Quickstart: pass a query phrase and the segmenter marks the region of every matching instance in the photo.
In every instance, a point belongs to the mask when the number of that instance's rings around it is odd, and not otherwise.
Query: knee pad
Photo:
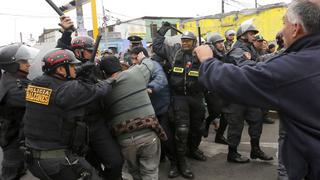
[[[178,140],[183,141],[187,141],[188,137],[189,129],[189,127],[185,126],[180,126],[176,127],[176,136]]]

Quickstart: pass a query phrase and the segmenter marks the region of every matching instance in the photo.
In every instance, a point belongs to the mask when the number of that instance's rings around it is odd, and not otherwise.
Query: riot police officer
[[[250,155],[251,159],[272,160],[273,158],[269,156],[262,151],[260,147],[260,138],[262,131],[263,122],[262,117],[262,112],[260,108],[246,106],[234,103],[230,103],[224,110],[226,118],[229,124],[228,135],[229,150],[227,158],[228,162],[242,163],[246,163],[250,161],[248,158],[242,156],[237,152],[237,148],[240,142],[245,119],[249,125],[249,135],[251,139],[251,151]],[[227,60],[240,67],[246,65],[255,66],[258,55],[253,46],[253,43],[255,39],[255,35],[259,32],[254,25],[250,24],[242,24],[237,31],[237,41],[234,45],[232,50],[228,53]]]
[[[102,104],[100,100],[96,100],[86,107],[85,119],[88,123],[90,130],[90,152],[87,156],[86,159],[108,179],[113,180],[117,180],[121,178],[122,167],[123,163],[123,159],[120,148],[114,137],[112,136],[111,131],[108,126],[105,125],[103,116],[103,109]],[[57,47],[66,48],[72,50],[77,58],[81,61],[83,67],[85,66],[92,56],[93,51],[94,47],[94,39],[90,37],[86,36],[79,36],[71,39],[71,33],[69,29],[73,24],[69,17],[62,16],[61,18],[61,23],[60,23],[64,30],[62,37],[58,41]],[[99,65],[99,61],[97,61],[94,68],[77,74],[77,78],[87,82],[94,83],[98,82],[102,78],[102,74]],[[101,167],[101,162],[105,168],[103,170]]]
[[[44,55],[42,69],[44,73],[42,76],[35,78],[26,90],[26,111],[24,117],[24,124],[25,142],[29,152],[27,164],[33,175],[39,178],[48,180],[61,179],[101,179],[95,170],[83,157],[86,153],[89,137],[89,131],[88,126],[85,120],[85,106],[96,100],[106,95],[111,89],[112,79],[101,81],[96,84],[88,83],[75,79],[76,75],[75,64],[80,63],[71,51],[57,48],[49,51]]]
[[[235,37],[234,39],[236,32],[232,29],[227,29],[229,30],[225,31],[225,40],[224,44],[226,51],[230,51],[234,42]]]
[[[200,63],[192,52],[197,43],[195,35],[189,31],[185,32],[181,37],[181,43],[176,44],[172,47],[164,43],[165,38],[164,35],[171,27],[170,23],[165,22],[162,27],[158,30],[157,35],[153,42],[153,49],[156,54],[163,58],[168,60],[171,64],[170,72],[168,78],[171,91],[171,95],[175,127],[175,137],[179,169],[182,176],[189,178],[193,178],[194,176],[187,164],[185,156],[188,148],[190,152],[190,156],[196,159],[204,161],[207,160],[203,153],[198,148],[201,141],[202,134],[201,127],[205,111],[203,101],[203,89],[198,83],[198,71]]]
[[[214,92],[209,91],[205,93],[205,98],[209,115],[206,119],[206,132],[204,136],[204,137],[208,137],[209,127],[211,123],[215,118],[220,117],[220,121],[219,126],[216,133],[215,140],[216,143],[224,144],[228,144],[226,138],[224,137],[224,133],[227,127],[227,122],[222,112],[223,112],[223,107],[225,106],[226,102],[219,94],[220,93]],[[225,60],[226,54],[226,50],[224,46],[224,40],[222,36],[218,33],[212,33],[214,34],[209,34],[208,37],[207,42],[211,45],[211,49],[213,50],[215,58],[223,62],[227,62]]]
[[[5,71],[0,81],[0,134],[0,144],[3,151],[2,173],[1,178],[3,180],[12,180],[19,179],[25,172],[23,152],[18,148],[23,142],[23,135],[21,127],[22,123],[22,119],[25,111],[25,89],[30,80],[27,77],[30,65],[28,61],[33,59],[39,51],[36,49],[20,43],[16,43],[0,47],[0,68]]]

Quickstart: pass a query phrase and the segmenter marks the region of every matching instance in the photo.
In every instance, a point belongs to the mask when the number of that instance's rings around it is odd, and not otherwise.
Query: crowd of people
[[[95,57],[95,42],[91,37],[85,36],[72,37],[73,21],[67,16],[60,16],[62,35],[54,49],[50,49],[42,58],[42,75],[31,80],[27,78],[31,61],[37,56],[38,50],[22,43],[16,43],[0,47],[0,67],[3,72],[0,82],[0,144],[3,151],[2,171],[1,180],[17,180],[25,174],[27,169],[36,177],[42,180],[80,179],[93,180],[121,180],[124,168],[136,180],[158,180],[160,159],[167,158],[171,162],[167,178],[175,178],[181,175],[188,180],[197,178],[189,164],[187,157],[206,162],[207,157],[199,147],[203,137],[208,137],[210,127],[214,127],[216,131],[215,142],[228,146],[227,163],[249,163],[251,158],[270,162],[274,158],[265,153],[259,145],[264,123],[275,123],[268,116],[269,109],[278,111],[280,118],[278,180],[320,180],[320,128],[318,115],[320,104],[316,101],[320,85],[318,55],[320,51],[320,3],[314,0],[295,0],[289,6],[284,18],[284,27],[270,44],[259,33],[259,27],[245,23],[241,24],[236,31],[229,28],[223,35],[213,32],[208,33],[206,42],[198,43],[195,34],[187,30],[181,36],[181,42],[170,46],[165,41],[166,32],[173,27],[169,22],[164,22],[153,41],[149,49],[142,47],[142,37],[130,36],[131,46],[122,58],[116,57],[111,49],[103,50],[100,56]],[[251,147],[250,158],[241,155],[238,151],[245,120],[247,122]]]

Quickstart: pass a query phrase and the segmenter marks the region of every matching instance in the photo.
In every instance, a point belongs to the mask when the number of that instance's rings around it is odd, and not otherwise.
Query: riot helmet
[[[212,33],[214,34],[209,34],[208,37],[207,41],[213,45],[218,42],[224,41],[224,38],[218,33]]]
[[[73,38],[71,44],[73,50],[76,49],[83,49],[91,51],[93,51],[94,47],[94,39],[88,36],[78,36],[80,37]]]
[[[182,35],[181,38],[182,46],[182,50],[188,51],[189,50],[193,50],[195,48],[197,41],[197,39],[193,32],[189,31],[185,31]],[[192,44],[190,46],[187,44],[184,45],[184,42],[187,42],[188,40],[192,40]]]
[[[237,38],[237,39],[241,39],[239,38],[244,35],[248,32],[250,32],[250,31],[255,33],[255,34],[259,33],[259,32],[256,27],[252,24],[242,24],[238,29],[236,34]]]
[[[225,31],[225,37],[232,35],[235,35],[237,33],[232,29],[227,29],[229,30]]]
[[[6,71],[13,73],[17,72],[19,69],[19,61],[26,61],[33,60],[39,52],[39,50],[35,48],[29,46],[23,43],[12,43],[14,44],[7,45],[0,47],[0,68],[5,70]]]
[[[60,66],[64,66],[66,70],[67,75],[67,79],[71,78],[70,76],[69,65],[72,64],[80,64],[81,62],[77,59],[76,58],[73,52],[69,50],[57,48],[50,50],[45,54],[45,55],[42,60],[43,62],[42,71],[46,74],[53,74],[55,73],[55,69]]]
[[[83,63],[89,60],[91,57],[92,52],[94,48],[94,39],[88,36],[80,36],[75,38],[74,38],[71,43],[71,45],[72,49],[75,54],[77,58],[78,59]],[[86,53],[85,51],[86,49]]]

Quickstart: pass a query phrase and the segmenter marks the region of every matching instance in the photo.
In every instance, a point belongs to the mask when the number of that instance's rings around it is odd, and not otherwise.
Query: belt
[[[60,149],[56,150],[31,150],[32,153],[32,157],[36,159],[42,159],[59,158],[65,158],[66,156],[66,151],[68,150],[64,149]]]

